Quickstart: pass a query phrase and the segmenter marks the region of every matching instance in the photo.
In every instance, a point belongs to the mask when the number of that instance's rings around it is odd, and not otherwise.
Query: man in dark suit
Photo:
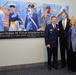
[[[48,57],[48,70],[51,70],[52,65],[51,62],[51,58],[53,53],[53,69],[54,67],[57,71],[58,68],[57,59],[57,53],[58,49],[57,51],[58,45],[58,25],[56,23],[58,22],[56,20],[58,19],[54,16],[52,16],[51,19],[51,24],[47,25],[46,24],[45,33],[45,41],[47,49]]]
[[[67,53],[67,63],[69,67],[68,61],[69,63],[68,50],[68,36],[70,25],[70,21],[67,17],[67,16],[66,12],[62,12],[61,15],[62,19],[59,23],[59,31],[60,41],[60,45],[61,59],[61,68],[62,70],[65,66],[66,67],[65,54],[65,50]]]

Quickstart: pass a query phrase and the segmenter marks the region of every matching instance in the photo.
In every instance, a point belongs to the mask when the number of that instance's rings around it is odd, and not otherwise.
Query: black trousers
[[[70,65],[68,66],[70,70],[75,71],[76,71],[76,52],[73,52],[72,43],[70,41],[70,48],[68,53],[69,53],[68,57],[69,56],[68,60],[69,60],[68,64]]]
[[[68,61],[69,59],[68,65],[68,69],[73,70],[71,71],[76,71],[76,52],[74,52],[71,50],[69,50],[69,56]]]
[[[73,66],[73,62],[72,64],[73,60],[73,55],[72,44],[70,40],[70,49],[68,51],[68,69],[71,70],[72,70]]]
[[[66,51],[67,59],[67,65],[69,68],[70,62],[69,64],[70,60],[70,53],[71,53],[68,49],[68,43],[66,43],[65,39],[64,42],[61,43],[60,41],[60,47],[61,59],[61,64],[62,66],[66,66],[65,53]]]
[[[75,71],[76,71],[76,52],[73,52],[72,61],[72,70]]]
[[[64,66],[66,65],[65,56],[65,50],[67,52],[68,51],[68,47],[67,47],[66,43],[62,42],[64,43],[60,43],[60,47],[61,59],[61,65]]]
[[[50,66],[52,66],[51,62],[51,58],[53,54],[53,66],[57,66],[57,63],[58,51],[57,47],[50,47],[52,48],[47,48],[48,58],[48,66],[52,67]]]

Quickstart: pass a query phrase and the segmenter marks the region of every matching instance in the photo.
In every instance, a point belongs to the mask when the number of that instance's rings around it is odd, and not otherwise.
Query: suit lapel
[[[65,31],[69,26],[69,20],[67,18],[67,20]]]
[[[50,26],[51,29],[53,29],[52,23]]]
[[[67,18],[66,28],[64,29],[63,27],[62,20],[61,22],[61,26],[64,31],[65,30],[68,28],[69,24],[69,20]]]
[[[61,20],[61,27],[64,31],[63,25]]]

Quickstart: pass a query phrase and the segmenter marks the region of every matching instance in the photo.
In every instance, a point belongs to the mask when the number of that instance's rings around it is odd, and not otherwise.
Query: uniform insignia
[[[50,29],[50,33],[52,33],[52,31],[54,30]]]
[[[58,30],[59,32],[59,27]]]
[[[52,31],[52,29],[49,30]]]

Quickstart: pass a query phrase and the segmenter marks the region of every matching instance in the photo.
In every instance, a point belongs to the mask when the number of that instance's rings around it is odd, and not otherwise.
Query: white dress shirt
[[[56,24],[52,24],[53,28],[56,28]]]
[[[65,30],[67,23],[67,18],[64,20],[62,20],[63,27]]]

